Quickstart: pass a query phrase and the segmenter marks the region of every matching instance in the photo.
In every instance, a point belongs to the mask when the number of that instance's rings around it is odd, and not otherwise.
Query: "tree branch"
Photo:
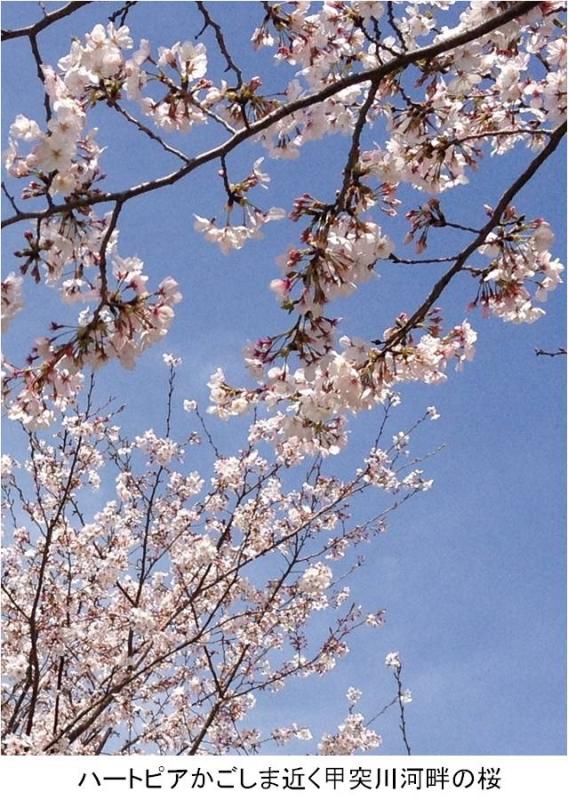
[[[101,248],[99,254],[99,271],[101,283],[100,293],[101,295],[101,303],[107,303],[108,287],[108,278],[106,269],[107,259],[107,248],[112,234],[116,227],[123,203],[121,201],[117,201],[108,226],[101,244]]]
[[[375,99],[379,86],[379,81],[374,81],[371,86],[366,99],[359,112],[353,135],[352,142],[347,162],[344,169],[342,186],[336,201],[336,207],[339,211],[344,209],[347,196],[353,173],[356,167],[359,158],[360,150],[360,143],[362,132],[366,123],[368,113]]]
[[[52,115],[51,109],[51,105],[49,96],[45,90],[45,78],[42,67],[42,59],[40,54],[36,36],[35,34],[29,36],[29,39],[31,48],[35,63],[36,63],[36,70],[38,77],[44,88],[44,104],[47,123],[49,123]]]
[[[538,356],[546,356],[551,357],[564,356],[568,355],[568,350],[564,347],[560,347],[555,351],[546,351],[542,349],[538,348],[535,349],[535,354]]]
[[[120,106],[118,102],[114,101],[111,105],[130,123],[147,136],[161,145],[163,149],[182,160],[187,164],[191,161],[191,158],[179,150],[169,145],[157,134],[145,125],[139,120],[134,117],[127,111]]]
[[[228,50],[221,27],[211,17],[208,10],[203,2],[198,1],[196,4],[204,19],[204,23],[203,27],[196,37],[197,38],[209,27],[213,29],[217,42],[219,48],[226,62],[227,66],[224,72],[232,71],[235,73],[237,83],[236,88],[240,88],[243,83],[243,75],[241,70],[235,63]]]
[[[70,15],[82,7],[91,4],[88,2],[71,2],[61,8],[45,16],[33,25],[23,28],[15,30],[2,30],[1,35],[1,41],[5,41],[21,37],[34,37],[43,30],[57,21]]]
[[[131,8],[137,4],[137,0],[128,0],[122,7],[118,9],[112,14],[108,18],[109,21],[114,23],[118,18],[119,20],[118,27],[124,26],[127,16]]]
[[[16,213],[20,213],[20,210],[16,204],[14,196],[10,194],[3,180],[1,183],[1,189],[4,194],[8,200],[11,206]]]

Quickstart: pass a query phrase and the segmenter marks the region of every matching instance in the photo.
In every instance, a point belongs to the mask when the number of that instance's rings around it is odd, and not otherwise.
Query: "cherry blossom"
[[[28,39],[44,107],[11,119],[4,154],[7,226],[17,226],[20,241],[2,283],[2,326],[5,331],[34,293],[52,292],[62,306],[48,330],[29,329],[24,356],[9,338],[2,371],[7,418],[26,431],[27,459],[3,459],[5,512],[13,528],[4,553],[4,749],[10,754],[203,753],[258,752],[265,743],[311,742],[322,755],[350,755],[379,748],[378,716],[365,716],[359,688],[346,688],[347,714],[337,728],[320,736],[310,720],[275,719],[264,733],[254,725],[256,699],[295,680],[323,676],[349,655],[351,633],[362,627],[378,637],[386,612],[353,602],[346,575],[361,565],[363,545],[384,531],[393,509],[433,486],[411,449],[415,427],[441,416],[432,404],[412,427],[390,421],[410,381],[435,387],[473,359],[486,315],[517,324],[538,322],[565,269],[555,254],[554,233],[545,218],[528,219],[520,193],[559,146],[566,130],[566,47],[563,3],[464,3],[302,2],[260,4],[249,45],[259,64],[274,64],[271,74],[246,73],[205,3],[192,4],[188,33],[174,43],[139,39],[132,4],[62,44],[53,64],[43,62],[37,39],[53,16],[20,31],[3,31],[2,39]],[[186,212],[194,231],[227,255],[250,246],[285,219],[288,236],[258,281],[276,298],[282,323],[275,332],[259,331],[243,351],[250,378],[235,385],[231,365],[219,364],[209,379],[210,413],[225,422],[243,416],[247,433],[229,454],[220,451],[195,400],[183,400],[184,423],[199,430],[173,430],[174,384],[183,358],[165,352],[167,394],[164,430],[147,425],[131,436],[119,424],[118,408],[97,401],[95,373],[112,361],[132,370],[147,349],[165,340],[183,297],[176,276],[157,277],[146,253],[126,252],[120,235],[136,198],[188,180],[206,164],[216,168],[210,192]],[[347,297],[366,291],[382,301],[380,274],[426,266],[443,268],[424,297],[409,294],[410,310],[391,310],[376,331],[363,339],[337,310]],[[101,127],[115,115],[137,141],[142,138],[176,166],[118,189],[106,172],[108,160]],[[509,185],[496,189],[477,219],[461,219],[458,191],[504,155],[520,165]],[[312,145],[332,136],[345,161],[329,196],[316,196],[305,168]],[[348,446],[352,415],[382,420],[353,473],[342,479],[333,473],[334,457]],[[413,694],[401,684],[401,653],[392,650],[384,660],[396,683],[396,697],[382,710],[398,704],[403,742],[409,753],[404,714]],[[279,165],[284,160],[295,190],[280,207],[269,202]],[[385,502],[372,520],[355,524],[357,502],[368,494]],[[463,314],[444,310],[449,285],[464,293]],[[191,456],[197,446],[212,451],[210,469],[197,468]],[[443,250],[449,232],[461,242],[459,252]],[[56,17],[68,17],[84,5],[70,3]]]
[[[22,289],[23,279],[13,272],[8,274],[1,284],[1,303],[2,331],[7,330],[9,324],[11,320],[23,307]]]
[[[9,514],[22,499],[21,481],[32,480],[36,488],[35,500],[21,504],[22,521],[5,550],[3,583],[7,596],[4,650],[6,753],[98,753],[109,725],[117,731],[120,752],[225,752],[260,747],[260,734],[245,726],[260,690],[278,691],[290,680],[328,673],[347,652],[350,633],[365,624],[380,628],[384,615],[348,602],[349,589],[337,581],[327,559],[339,563],[384,525],[393,508],[387,502],[381,517],[364,526],[350,522],[350,507],[362,492],[370,490],[369,466],[344,481],[325,473],[319,458],[317,473],[290,490],[287,466],[264,458],[250,444],[233,456],[216,456],[210,480],[185,464],[185,448],[178,442],[151,429],[129,440],[116,423],[114,412],[94,407],[92,383],[86,410],[71,401],[61,423],[66,437],[32,437],[29,458],[23,465],[11,459],[3,460],[5,509]],[[379,747],[381,737],[365,725],[363,715],[350,713],[337,734],[324,736],[318,747],[320,753],[349,753]],[[307,743],[313,736],[306,724],[294,722],[272,730],[269,739],[281,745],[294,738]],[[327,614],[329,629],[319,642],[306,638],[313,614]],[[170,419],[178,358],[166,353],[164,360],[170,374],[166,416]],[[403,481],[413,470],[412,459],[399,474],[405,502],[420,490]],[[84,516],[73,513],[87,491],[96,509]],[[273,577],[244,570],[263,557]],[[211,694],[220,680],[227,686],[211,714]],[[31,691],[27,678],[37,670],[37,653],[42,653],[40,680]],[[350,687],[346,695],[351,704],[358,702],[361,692]],[[220,660],[215,641],[222,642],[224,657]]]

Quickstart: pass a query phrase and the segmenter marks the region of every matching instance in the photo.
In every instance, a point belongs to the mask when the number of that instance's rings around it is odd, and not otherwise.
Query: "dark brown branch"
[[[488,131],[471,134],[453,139],[449,139],[448,145],[458,145],[468,141],[488,138],[507,137],[521,135],[544,136],[550,136],[553,131],[539,128],[512,128],[512,129]]]
[[[23,617],[27,621],[29,621],[29,617],[24,610],[18,603],[11,593],[3,584],[0,588],[7,596],[14,607]]]
[[[307,108],[324,100],[351,86],[368,81],[377,81],[404,68],[410,64],[427,60],[474,40],[489,33],[514,19],[530,12],[534,7],[538,6],[538,2],[518,2],[499,15],[470,30],[448,38],[437,43],[402,55],[375,69],[350,75],[327,86],[318,92],[299,99],[279,108],[237,133],[225,142],[197,156],[186,166],[175,172],[157,179],[145,182],[122,191],[103,193],[94,196],[87,201],[83,198],[35,212],[24,212],[2,221],[2,228],[27,219],[37,219],[81,207],[108,202],[124,201],[164,187],[173,185],[199,167],[229,153],[246,140],[270,127],[282,119],[300,110]]]
[[[66,5],[47,15],[33,25],[28,27],[15,30],[2,30],[1,35],[1,41],[5,41],[21,37],[34,37],[43,30],[52,24],[63,18],[68,16],[84,6],[90,4],[89,2],[71,2]]]
[[[227,194],[229,208],[233,205],[236,199],[236,197],[232,190],[228,175],[228,169],[226,159],[224,155],[220,157],[221,165],[221,175],[226,194]]]
[[[116,101],[111,104],[126,120],[147,136],[161,145],[163,149],[182,160],[187,164],[191,161],[190,157],[185,154],[181,151],[165,143],[160,136],[150,129],[124,109]]]
[[[99,255],[99,271],[101,283],[100,291],[101,297],[101,303],[106,303],[108,294],[108,278],[106,269],[107,259],[107,250],[110,239],[114,230],[115,230],[123,202],[117,201],[114,209],[107,229],[103,238]]]
[[[449,227],[458,230],[474,233],[480,233],[480,229],[467,226],[458,223],[454,223],[444,220],[443,224],[440,224],[440,227]]]
[[[131,8],[137,4],[137,0],[128,0],[122,7],[118,9],[112,14],[108,18],[109,21],[114,23],[118,19],[119,21],[117,27],[124,26],[127,16]]]
[[[343,210],[354,171],[359,160],[361,135],[367,120],[367,116],[376,96],[379,86],[379,81],[374,81],[370,88],[366,99],[359,112],[352,139],[352,143],[343,175],[343,183],[335,204],[338,210]]]
[[[196,37],[197,38],[209,27],[213,29],[218,46],[226,62],[227,66],[225,72],[231,71],[235,72],[237,84],[236,88],[240,88],[243,83],[243,75],[241,70],[236,64],[231,56],[226,44],[222,30],[219,24],[212,19],[204,3],[198,1],[196,4],[204,19],[204,23],[203,27]]]
[[[62,687],[63,673],[65,664],[65,660],[62,655],[59,660],[57,683],[53,725],[51,733],[56,734],[58,729],[59,719],[60,698]]]
[[[535,354],[538,356],[544,356],[551,357],[564,356],[568,355],[568,350],[564,347],[560,347],[555,351],[546,351],[542,349],[538,348],[535,349]]]
[[[95,755],[100,755],[108,739],[113,732],[113,727],[108,727],[101,739],[95,751]],[[132,3],[133,6],[136,3]]]
[[[401,46],[404,51],[408,51],[408,47],[405,40],[403,35],[395,19],[393,11],[393,3],[388,1],[387,6],[387,14],[390,26],[396,34]]]
[[[42,67],[42,59],[39,50],[36,35],[34,34],[29,37],[30,44],[36,66],[36,70],[38,77],[44,88],[44,104],[47,123],[49,122],[52,116],[50,99],[49,96],[45,90],[45,78]]]
[[[14,196],[10,194],[3,180],[1,186],[2,191],[8,200],[11,206],[16,213],[20,213],[20,210],[16,204]]]
[[[453,256],[424,259],[403,259],[393,254],[386,259],[396,264],[405,265],[428,264],[444,263],[449,262],[454,262],[458,256]]]
[[[118,588],[132,606],[135,607],[135,603],[128,593],[117,579],[116,584],[117,588]]]
[[[406,751],[409,756],[412,754],[407,737],[405,711],[404,704],[402,698],[403,693],[402,684],[400,679],[401,669],[399,665],[395,670],[394,675],[397,685],[397,697],[400,715],[400,723],[399,727],[401,732]]]

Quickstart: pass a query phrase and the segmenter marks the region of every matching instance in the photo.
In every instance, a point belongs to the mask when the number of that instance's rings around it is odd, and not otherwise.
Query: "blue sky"
[[[439,387],[407,386],[393,423],[396,433],[434,403],[443,417],[419,433],[414,452],[425,452],[442,443],[446,446],[424,469],[436,481],[433,490],[401,508],[392,519],[390,530],[367,549],[367,564],[352,582],[354,598],[387,610],[387,626],[353,638],[352,652],[329,677],[295,684],[282,696],[278,719],[272,697],[259,698],[256,717],[270,728],[296,719],[319,733],[333,729],[345,710],[344,691],[351,685],[364,689],[361,709],[370,716],[392,697],[395,683],[383,664],[387,651],[400,650],[404,663],[404,683],[413,691],[414,701],[407,709],[409,740],[415,754],[556,754],[565,752],[565,403],[565,359],[536,358],[534,349],[565,345],[563,290],[550,297],[545,318],[532,326],[514,326],[468,314],[479,335],[477,358]],[[184,297],[168,339],[147,353],[132,373],[111,365],[100,378],[99,391],[129,403],[125,426],[134,433],[159,424],[164,392],[162,351],[183,356],[178,398],[193,397],[206,404],[206,379],[220,365],[232,381],[244,380],[240,354],[246,341],[282,329],[286,322],[267,286],[280,273],[274,259],[296,240],[297,227],[288,222],[267,225],[266,237],[227,257],[193,232],[193,212],[210,217],[222,211],[223,195],[216,163],[194,173],[183,183],[128,203],[121,216],[119,253],[143,258],[153,286],[170,273],[180,282]],[[381,277],[333,308],[347,333],[375,338],[401,310],[413,311],[441,273],[436,266],[399,267],[385,263],[377,265]],[[122,188],[175,168],[175,160],[104,107],[92,113],[92,125],[99,127],[98,141],[109,146],[103,157],[107,188]],[[349,140],[336,136],[306,146],[299,162],[264,162],[274,184],[266,204],[287,207],[303,191],[330,200],[338,187]],[[441,198],[451,220],[475,226],[483,220],[483,203],[495,201],[530,160],[531,153],[521,149],[506,157],[485,161],[470,184]],[[254,52],[247,41],[263,15],[260,3],[212,3],[211,13],[227,27],[227,41],[247,76],[271,74],[267,86],[282,88],[291,71],[272,65],[269,52]],[[41,95],[27,41],[17,40],[3,47],[3,147],[12,117],[22,112],[42,122]],[[202,25],[193,3],[144,2],[132,9],[128,20],[136,42],[146,36],[154,47],[192,38]],[[559,150],[520,195],[517,204],[530,216],[545,216],[557,234],[555,256],[564,254],[565,194],[563,155]],[[14,323],[4,345],[9,357],[18,357],[47,326],[57,308],[48,294],[27,282],[26,309]],[[83,35],[121,4],[94,3],[40,34],[43,61],[54,64],[67,51],[71,35]],[[441,300],[448,326],[462,321],[476,288],[465,277],[455,283]],[[351,420],[353,454],[340,457],[338,469],[353,467],[374,429],[376,414]],[[39,18],[37,3],[2,3],[2,28],[18,27]],[[194,154],[225,136],[208,126],[185,136],[171,136],[171,142]],[[385,754],[402,752],[396,713],[377,722]],[[229,158],[230,175],[242,178],[263,149],[252,143]],[[13,227],[3,237],[4,271],[15,268],[11,253],[20,246],[23,229]],[[212,423],[224,451],[239,446],[238,425]],[[412,248],[400,246],[406,227],[402,217],[390,222],[383,219],[384,229],[399,243],[397,254],[412,257]],[[439,254],[451,254],[468,242],[467,234],[444,234]],[[4,425],[5,449],[21,452],[21,442],[9,425]],[[213,40],[206,34],[213,76],[221,72]],[[188,417],[177,409],[178,431],[187,432]],[[367,139],[381,139],[379,129]]]

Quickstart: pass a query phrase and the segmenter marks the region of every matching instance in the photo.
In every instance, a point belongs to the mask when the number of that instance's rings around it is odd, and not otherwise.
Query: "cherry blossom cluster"
[[[430,331],[415,341],[411,334],[405,334],[396,346],[385,352],[381,344],[369,345],[362,340],[341,337],[339,351],[331,350],[313,364],[293,370],[287,367],[274,366],[267,371],[265,380],[255,389],[237,389],[228,384],[222,370],[217,370],[210,381],[211,412],[223,419],[245,413],[250,409],[261,404],[271,409],[283,408],[267,419],[260,419],[252,429],[253,440],[273,441],[282,457],[286,458],[288,442],[308,453],[337,454],[347,442],[346,415],[372,409],[378,404],[398,402],[394,387],[403,382],[418,381],[433,384],[445,381],[447,365],[453,360],[458,368],[474,357],[477,335],[466,320],[444,336],[438,334],[439,317],[433,316]],[[383,340],[388,342],[404,331],[407,319],[403,314],[394,326],[383,333]]]
[[[350,213],[333,214],[334,210],[306,195],[295,201],[292,219],[298,219],[302,216],[309,216],[314,219],[301,236],[303,248],[290,250],[280,260],[284,273],[284,279],[272,281],[271,288],[281,300],[285,310],[296,309],[299,313],[318,316],[318,311],[325,303],[349,294],[372,277],[374,264],[377,260],[386,258],[392,253],[393,243],[373,221],[357,219],[355,208],[349,208]],[[289,297],[296,285],[300,290],[300,297],[294,301]],[[372,203],[367,194],[363,208],[368,208]]]
[[[296,200],[290,218],[310,217],[310,226],[301,234],[301,244],[279,259],[284,275],[270,283],[286,312],[298,314],[295,324],[285,332],[260,339],[245,350],[246,364],[261,384],[258,390],[233,390],[220,371],[211,380],[213,409],[223,417],[246,411],[261,400],[270,407],[287,403],[285,415],[275,414],[272,425],[286,438],[302,439],[308,451],[318,444],[327,452],[337,452],[346,442],[343,414],[382,402],[393,384],[407,380],[443,381],[447,359],[457,357],[459,365],[473,356],[476,334],[467,321],[442,336],[438,325],[428,324],[429,333],[415,343],[411,330],[424,325],[425,318],[410,319],[402,314],[374,349],[357,342],[357,361],[346,359],[334,342],[338,320],[326,314],[326,304],[353,291],[373,275],[376,260],[394,257],[394,245],[376,223],[358,216],[387,197],[389,214],[396,214],[396,187],[406,182],[419,189],[437,193],[469,181],[468,172],[477,167],[489,140],[493,155],[500,155],[521,142],[538,151],[546,141],[545,121],[555,124],[565,118],[565,40],[555,34],[555,14],[562,6],[551,3],[503,26],[465,46],[457,47],[421,67],[427,88],[425,99],[412,97],[413,87],[400,81],[386,81],[363,92],[359,83],[275,124],[263,138],[275,156],[297,157],[302,143],[340,129],[357,137],[357,111],[366,105],[368,121],[380,115],[390,134],[385,145],[371,150],[353,150],[344,177],[346,182],[335,202],[327,204],[306,194]],[[286,95],[291,102],[306,96],[302,81],[313,91],[338,78],[347,63],[354,67],[354,51],[366,70],[404,53],[436,27],[433,11],[423,14],[415,7],[405,8],[406,16],[389,21],[394,36],[379,41],[379,23],[384,11],[383,4],[349,4],[328,2],[315,14],[309,3],[267,6],[265,20],[252,36],[255,46],[277,46],[276,59],[300,68]],[[477,304],[507,321],[532,322],[545,312],[532,304],[529,282],[535,283],[537,301],[558,285],[563,267],[542,244],[549,228],[542,220],[514,233],[506,213],[497,226],[507,233],[491,269],[483,271]],[[429,229],[449,226],[477,232],[446,220],[438,199],[432,198],[418,211],[406,214],[412,226],[406,242],[419,233],[417,252],[425,251]],[[460,25],[434,36],[434,43],[481,23],[498,13],[496,4],[478,4],[460,15]],[[490,233],[478,249],[481,254],[496,256],[500,233]],[[540,81],[529,75],[537,57],[547,72]],[[345,96],[347,102],[342,125],[335,126],[337,106]],[[263,435],[270,436],[270,422],[263,422]],[[369,25],[377,41],[370,47]],[[292,359],[299,359],[299,369],[289,367]]]
[[[260,167],[264,159],[260,158],[255,161],[251,173],[244,179],[237,183],[231,183],[228,179],[225,165],[220,173],[224,178],[228,198],[226,206],[226,224],[222,227],[216,224],[214,219],[209,220],[196,214],[194,227],[197,232],[204,234],[205,239],[218,245],[223,253],[227,254],[233,250],[241,249],[248,239],[257,239],[262,237],[262,226],[268,222],[281,219],[286,215],[283,209],[272,207],[267,211],[263,211],[248,198],[248,193],[257,186],[267,188],[271,178],[265,173],[261,171]],[[241,225],[231,224],[231,216],[235,209],[240,209],[243,217]]]
[[[101,221],[90,215],[85,222],[71,215],[62,224],[50,219],[40,225],[37,234],[26,235],[27,247],[16,254],[22,259],[21,270],[24,274],[29,271],[37,282],[43,278],[49,287],[58,288],[67,303],[89,303],[79,314],[75,325],[52,323],[50,336],[37,338],[26,366],[18,367],[5,360],[3,393],[8,396],[8,415],[31,429],[52,424],[55,409],[63,411],[81,388],[83,381],[82,369],[96,369],[115,357],[125,367],[132,368],[140,353],[166,335],[174,316],[173,306],[182,300],[176,281],[171,278],[163,279],[153,293],[147,289],[148,276],[143,274],[144,263],[137,257],[121,258],[117,252],[117,230],[112,231],[110,214]],[[2,285],[2,305],[9,321],[21,307],[21,279],[11,274]],[[101,270],[101,244],[105,241],[104,256],[112,265],[114,285],[109,286],[107,274]]]
[[[339,755],[353,755],[357,752],[377,749],[382,743],[381,736],[373,730],[366,727],[364,716],[359,713],[350,713],[338,727],[338,733],[324,735],[318,745],[319,754],[328,756]]]
[[[533,9],[523,17],[421,66],[428,89],[426,101],[410,98],[407,89],[396,80],[385,81],[377,96],[376,113],[386,119],[392,132],[386,146],[368,153],[382,179],[407,182],[430,191],[440,191],[467,181],[467,170],[476,164],[481,154],[475,142],[493,133],[494,152],[503,152],[522,140],[530,145],[543,119],[561,120],[566,108],[565,69],[565,40],[554,27],[555,13],[563,10],[561,3],[552,3]],[[276,47],[275,58],[299,69],[287,92],[290,100],[301,96],[303,81],[314,91],[355,69],[371,70],[423,44],[423,39],[438,30],[432,41],[437,42],[483,23],[500,12],[497,3],[475,3],[461,14],[458,26],[446,27],[435,17],[454,3],[450,2],[427,3],[427,9],[415,4],[393,9],[389,20],[383,3],[358,3],[326,2],[320,5],[305,3],[268,5],[264,22],[252,35],[255,46]],[[349,133],[356,121],[354,106],[362,91],[357,84],[274,126],[267,141],[272,156],[297,157],[304,142],[338,131]],[[536,55],[547,64],[547,73],[540,81],[527,74]],[[402,109],[395,101],[402,94]]]
[[[47,335],[37,336],[24,367],[4,360],[4,385],[9,417],[26,428],[30,451],[24,463],[2,459],[4,508],[14,530],[4,555],[4,748],[7,753],[256,753],[266,742],[312,741],[306,721],[273,720],[266,734],[255,726],[255,704],[262,693],[281,691],[291,680],[326,675],[349,653],[349,636],[361,626],[381,629],[385,612],[352,602],[347,577],[362,564],[361,546],[385,530],[390,510],[433,485],[409,451],[413,429],[384,434],[402,382],[442,383],[451,365],[459,369],[474,356],[477,335],[469,320],[443,326],[439,299],[454,276],[468,272],[480,287],[469,307],[511,322],[533,322],[545,313],[539,304],[561,283],[562,264],[551,255],[553,232],[543,219],[528,220],[511,203],[561,141],[566,117],[566,44],[562,2],[527,3],[473,2],[452,8],[452,0],[419,3],[303,1],[261,5],[251,47],[272,49],[281,84],[244,74],[204,4],[192,5],[206,20],[202,32],[164,47],[135,41],[128,26],[108,22],[75,39],[56,67],[41,63],[35,33],[28,35],[44,95],[45,125],[20,113],[11,124],[4,161],[10,186],[1,186],[15,214],[5,224],[33,221],[2,284],[3,329],[17,316],[34,281],[56,291],[64,303],[83,306],[72,324],[54,321]],[[244,447],[229,454],[220,453],[193,399],[183,404],[204,429],[179,439],[170,429],[174,380],[181,359],[165,354],[170,377],[165,432],[148,429],[128,438],[106,406],[95,408],[92,372],[113,359],[132,369],[141,353],[168,334],[181,293],[173,277],[152,286],[140,257],[118,255],[118,219],[129,199],[176,184],[204,163],[218,162],[224,195],[222,214],[209,219],[196,207],[194,229],[226,254],[241,248],[287,212],[256,200],[271,181],[256,153],[244,179],[230,177],[228,159],[244,143],[275,159],[299,159],[306,145],[337,133],[344,138],[345,162],[334,197],[316,198],[302,185],[287,217],[304,227],[278,261],[281,273],[269,283],[290,323],[282,333],[261,336],[244,353],[255,386],[234,387],[220,368],[210,378],[211,412],[222,419],[254,412]],[[415,313],[400,313],[378,339],[352,337],[330,307],[374,278],[377,264],[449,263]],[[101,114],[118,115],[177,164],[177,170],[120,191],[104,191],[103,152],[88,117],[95,106]],[[483,158],[529,149],[530,164],[488,212],[482,229],[453,218],[439,200],[471,180]],[[362,693],[350,686],[345,721],[319,739],[318,753],[343,755],[375,749],[382,741],[371,720],[354,709]],[[385,415],[376,440],[348,478],[335,477],[324,468],[347,444],[349,415],[378,410]],[[401,247],[412,242],[423,257],[448,227],[468,236],[461,252],[453,257],[405,259]],[[181,137],[206,124],[225,140],[191,157],[177,147]],[[386,506],[366,523],[354,523],[351,512],[359,496],[381,492]],[[405,744],[404,707],[413,695],[401,686],[401,655],[393,650],[384,660],[397,682],[397,696]],[[217,79],[202,35],[209,33],[228,69]],[[212,444],[210,473],[195,468],[192,447]],[[400,244],[394,240],[392,218],[403,210],[410,229]],[[440,417],[432,405],[417,424]]]
[[[155,291],[149,291],[140,258],[119,258],[117,250],[118,231],[112,211],[100,218],[89,207],[88,198],[101,178],[99,160],[102,149],[96,145],[93,131],[85,133],[88,107],[100,99],[123,68],[122,51],[133,46],[126,27],[117,29],[110,22],[106,29],[98,24],[83,41],[74,40],[70,54],[59,61],[59,72],[43,65],[44,85],[50,110],[46,133],[42,132],[37,122],[19,114],[10,129],[10,143],[4,159],[9,175],[30,180],[21,195],[25,199],[42,195],[50,199],[58,193],[77,204],[77,208],[39,220],[36,229],[25,232],[25,246],[15,253],[20,262],[20,272],[59,290],[64,303],[87,303],[74,325],[52,323],[52,335],[37,339],[24,368],[5,362],[4,393],[14,394],[13,386],[21,387],[9,404],[9,416],[32,428],[47,426],[54,420],[54,409],[64,410],[83,384],[81,369],[96,368],[114,357],[130,369],[141,351],[165,335],[174,316],[173,306],[182,299],[173,278],[164,279]],[[2,285],[2,311],[7,323],[22,306],[21,279],[11,273]],[[114,285],[109,285],[106,263],[112,263]],[[32,145],[27,155],[21,153],[21,145]]]
[[[19,114],[11,126],[9,146],[5,154],[5,166],[11,176],[22,179],[31,178],[22,193],[24,199],[33,197],[61,195],[82,197],[97,189],[93,186],[102,178],[99,161],[102,150],[95,142],[95,131],[85,131],[87,100],[77,93],[77,88],[64,80],[52,67],[43,66],[44,86],[50,109],[47,131],[43,132],[37,122]],[[21,147],[32,144],[28,154],[22,154]]]
[[[7,330],[11,321],[24,306],[22,291],[23,278],[11,271],[1,283],[1,308],[2,330],[3,332]]]
[[[294,738],[309,742],[313,735],[303,722],[286,723],[265,735],[247,722],[260,692],[278,692],[291,679],[327,674],[349,652],[348,635],[361,626],[381,628],[385,612],[368,610],[351,602],[346,577],[365,560],[354,556],[361,544],[384,530],[392,506],[388,505],[366,524],[351,522],[351,507],[361,494],[374,488],[394,490],[376,478],[376,448],[361,468],[344,481],[326,473],[318,456],[294,489],[287,488],[292,474],[284,464],[265,457],[250,444],[233,456],[216,455],[209,480],[185,464],[183,445],[151,429],[129,440],[117,425],[112,411],[96,408],[92,385],[86,411],[70,403],[61,431],[44,438],[33,432],[29,456],[23,464],[7,457],[2,460],[4,510],[14,523],[13,539],[5,548],[3,564],[5,599],[4,650],[4,747],[6,753],[204,753],[255,752],[268,740],[282,745]],[[380,746],[380,737],[365,726],[363,716],[351,712],[335,736],[324,736],[318,748],[323,754],[363,751]],[[415,461],[394,444],[380,456],[386,470],[389,463],[403,502],[425,488],[414,481]],[[309,625],[315,614],[328,620],[318,642]],[[26,499],[20,488],[30,479],[35,487],[32,499]],[[167,356],[172,384],[180,360]],[[170,418],[173,387],[167,398]],[[413,428],[403,433],[407,446]],[[351,705],[359,698],[350,690]]]
[[[534,305],[532,301],[545,302],[550,292],[555,290],[562,281],[561,277],[564,267],[559,260],[553,258],[549,249],[554,239],[554,235],[548,223],[541,219],[525,221],[514,207],[509,207],[504,215],[503,224],[488,237],[480,252],[491,260],[489,267],[482,271],[481,285],[474,305],[479,303],[486,314],[492,314],[508,322],[521,323],[532,323],[545,314],[545,310]]]
[[[396,215],[402,183],[433,195],[467,182],[487,150],[498,156],[521,144],[540,152],[565,116],[565,41],[558,23],[562,3],[541,3],[461,45],[443,46],[453,38],[498,19],[503,9],[499,3],[473,3],[460,12],[457,24],[444,25],[444,13],[453,3],[444,1],[387,8],[384,3],[305,2],[265,5],[264,18],[252,36],[253,47],[275,48],[275,61],[292,71],[281,95],[264,96],[261,77],[246,79],[229,55],[221,34],[222,52],[235,81],[211,79],[206,45],[182,40],[156,50],[144,39],[136,51],[129,27],[97,24],[54,67],[41,65],[48,120],[46,129],[20,113],[12,124],[5,162],[10,177],[25,180],[22,199],[63,196],[66,211],[42,215],[19,252],[21,271],[58,288],[64,301],[92,304],[81,313],[75,333],[65,339],[57,322],[55,336],[39,339],[26,369],[7,363],[7,386],[20,379],[24,385],[10,414],[30,426],[49,424],[51,400],[63,407],[81,385],[80,369],[116,357],[128,367],[145,347],[165,334],[180,296],[172,278],[150,293],[138,259],[116,260],[116,223],[123,199],[104,218],[96,215],[91,204],[102,197],[101,149],[87,123],[90,108],[103,103],[183,162],[176,179],[191,170],[192,160],[160,138],[161,134],[188,132],[197,124],[215,124],[240,139],[256,138],[273,157],[297,157],[305,143],[338,132],[351,138],[350,151],[337,197],[327,203],[306,193],[298,197],[289,216],[292,220],[309,219],[297,245],[280,258],[283,274],[270,283],[284,310],[297,318],[288,331],[261,338],[247,350],[246,361],[261,388],[229,391],[223,377],[213,379],[213,404],[223,416],[242,412],[261,401],[288,409],[259,427],[259,437],[268,439],[279,424],[281,447],[289,437],[333,453],[345,443],[345,412],[362,410],[382,401],[393,385],[403,380],[441,381],[447,361],[456,355],[460,363],[471,356],[475,334],[467,322],[444,335],[421,315],[400,316],[377,350],[371,344],[337,345],[338,320],[328,312],[327,304],[354,291],[373,277],[377,260],[398,261],[395,244],[372,215]],[[508,321],[533,321],[544,312],[533,305],[530,283],[538,284],[534,294],[539,301],[559,283],[562,267],[541,244],[547,226],[541,222],[528,229],[504,216],[477,249],[492,260],[474,304]],[[263,225],[284,216],[282,208],[261,209],[249,193],[270,183],[259,157],[246,177],[236,183],[229,178],[225,150],[218,151],[226,199],[224,221],[195,214],[195,229],[227,253],[262,235]],[[426,249],[429,231],[447,226],[475,231],[447,220],[436,197],[407,214],[419,253]],[[1,291],[7,322],[22,306],[20,280],[10,273]],[[442,48],[439,54],[413,62],[417,80],[408,78],[405,69],[390,67],[424,45]],[[371,147],[362,140],[366,125],[385,130],[384,142]],[[138,121],[123,103],[136,104],[158,133]],[[117,287],[108,287],[107,262],[112,261]],[[414,342],[412,332],[426,325],[429,333]],[[279,116],[272,124],[261,124],[271,114]]]

